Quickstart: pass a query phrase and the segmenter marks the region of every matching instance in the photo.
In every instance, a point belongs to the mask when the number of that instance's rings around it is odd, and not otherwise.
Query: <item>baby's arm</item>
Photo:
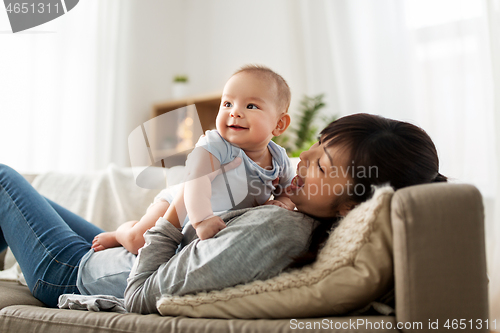
[[[123,224],[114,232],[110,232],[102,233],[96,236],[93,241],[92,247],[96,252],[107,248],[121,246],[125,247],[131,253],[137,254],[139,249],[145,244],[143,235],[147,230],[154,226],[159,217],[163,216],[169,207],[169,203],[165,201],[160,201],[151,205],[147,210],[146,214],[138,221],[130,221]]]
[[[222,219],[218,216],[214,216],[211,204],[212,181],[223,172],[226,172],[235,168],[241,164],[241,158],[237,157],[232,161],[225,165],[221,166],[220,161],[207,151],[201,147],[195,149],[191,154],[186,164],[188,169],[188,180],[185,184],[184,191],[184,197],[186,210],[192,224],[201,240],[212,237],[226,226]]]
[[[187,213],[193,226],[196,230],[198,237],[203,240],[214,236],[219,231],[225,228],[225,224],[220,217],[214,216],[211,204],[212,181],[216,175],[216,171],[220,169],[220,161],[204,148],[198,147],[191,154],[186,164],[188,173],[188,179],[185,185],[184,199]]]

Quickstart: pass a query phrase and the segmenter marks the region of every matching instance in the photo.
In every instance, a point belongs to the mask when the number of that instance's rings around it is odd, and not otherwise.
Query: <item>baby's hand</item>
[[[269,200],[263,205],[275,205],[282,208],[289,210],[293,210],[284,203],[278,200]]]
[[[198,223],[196,223],[196,226],[193,225],[200,240],[203,240],[214,237],[218,232],[226,227],[226,225],[222,219],[218,216],[214,216]]]
[[[93,239],[91,248],[96,252],[109,248],[117,247],[122,245],[116,240],[115,232],[106,232],[99,234]]]

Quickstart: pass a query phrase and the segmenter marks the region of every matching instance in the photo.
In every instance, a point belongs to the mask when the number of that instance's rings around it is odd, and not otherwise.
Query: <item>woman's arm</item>
[[[161,286],[154,278],[160,265],[168,263],[176,251],[182,239],[182,232],[160,216],[155,226],[146,232],[145,237],[146,244],[142,247],[129,276],[124,296],[127,310],[131,312],[144,313],[157,313],[156,302],[161,296]]]
[[[218,233],[216,237],[203,241],[195,240],[174,256],[175,249],[183,237],[180,231],[163,218],[159,219],[154,227],[145,233],[146,244],[141,250],[130,275],[125,293],[125,303],[128,311],[142,313],[157,312],[156,303],[162,295],[177,295],[192,294],[203,291],[216,290],[260,279],[265,279],[276,275],[290,263],[293,257],[297,256],[305,250],[314,224],[314,220],[300,213],[283,210],[273,206],[261,206],[256,208],[229,212],[224,215],[229,224],[227,228]]]

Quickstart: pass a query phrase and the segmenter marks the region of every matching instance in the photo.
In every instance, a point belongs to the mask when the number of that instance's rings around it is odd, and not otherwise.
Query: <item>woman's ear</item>
[[[278,136],[282,134],[288,127],[290,124],[291,118],[290,120],[290,115],[287,113],[283,113],[278,120],[277,124],[275,128],[272,132],[273,136]]]

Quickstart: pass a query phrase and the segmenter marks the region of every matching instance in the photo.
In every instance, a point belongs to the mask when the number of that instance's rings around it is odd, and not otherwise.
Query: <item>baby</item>
[[[92,247],[95,251],[122,245],[134,254],[144,244],[143,233],[153,226],[158,218],[164,214],[179,193],[183,193],[183,200],[176,199],[176,209],[178,213],[185,210],[200,240],[210,238],[225,227],[225,223],[214,212],[222,212],[230,209],[250,207],[265,204],[273,204],[290,210],[294,210],[294,205],[284,192],[275,192],[275,200],[269,200],[271,194],[278,184],[284,189],[289,184],[294,175],[284,148],[271,141],[272,137],[281,135],[290,124],[290,117],[287,113],[291,98],[290,89],[283,78],[267,67],[249,65],[242,68],[233,74],[224,87],[220,108],[216,120],[216,130],[208,131],[201,137],[186,163],[188,177],[181,190],[170,187],[160,193],[140,221],[133,221],[125,223],[114,232],[100,234],[95,237]],[[244,199],[237,203],[233,200],[238,190],[243,191]],[[233,183],[229,190],[228,183]],[[228,167],[222,168],[229,163]]]

